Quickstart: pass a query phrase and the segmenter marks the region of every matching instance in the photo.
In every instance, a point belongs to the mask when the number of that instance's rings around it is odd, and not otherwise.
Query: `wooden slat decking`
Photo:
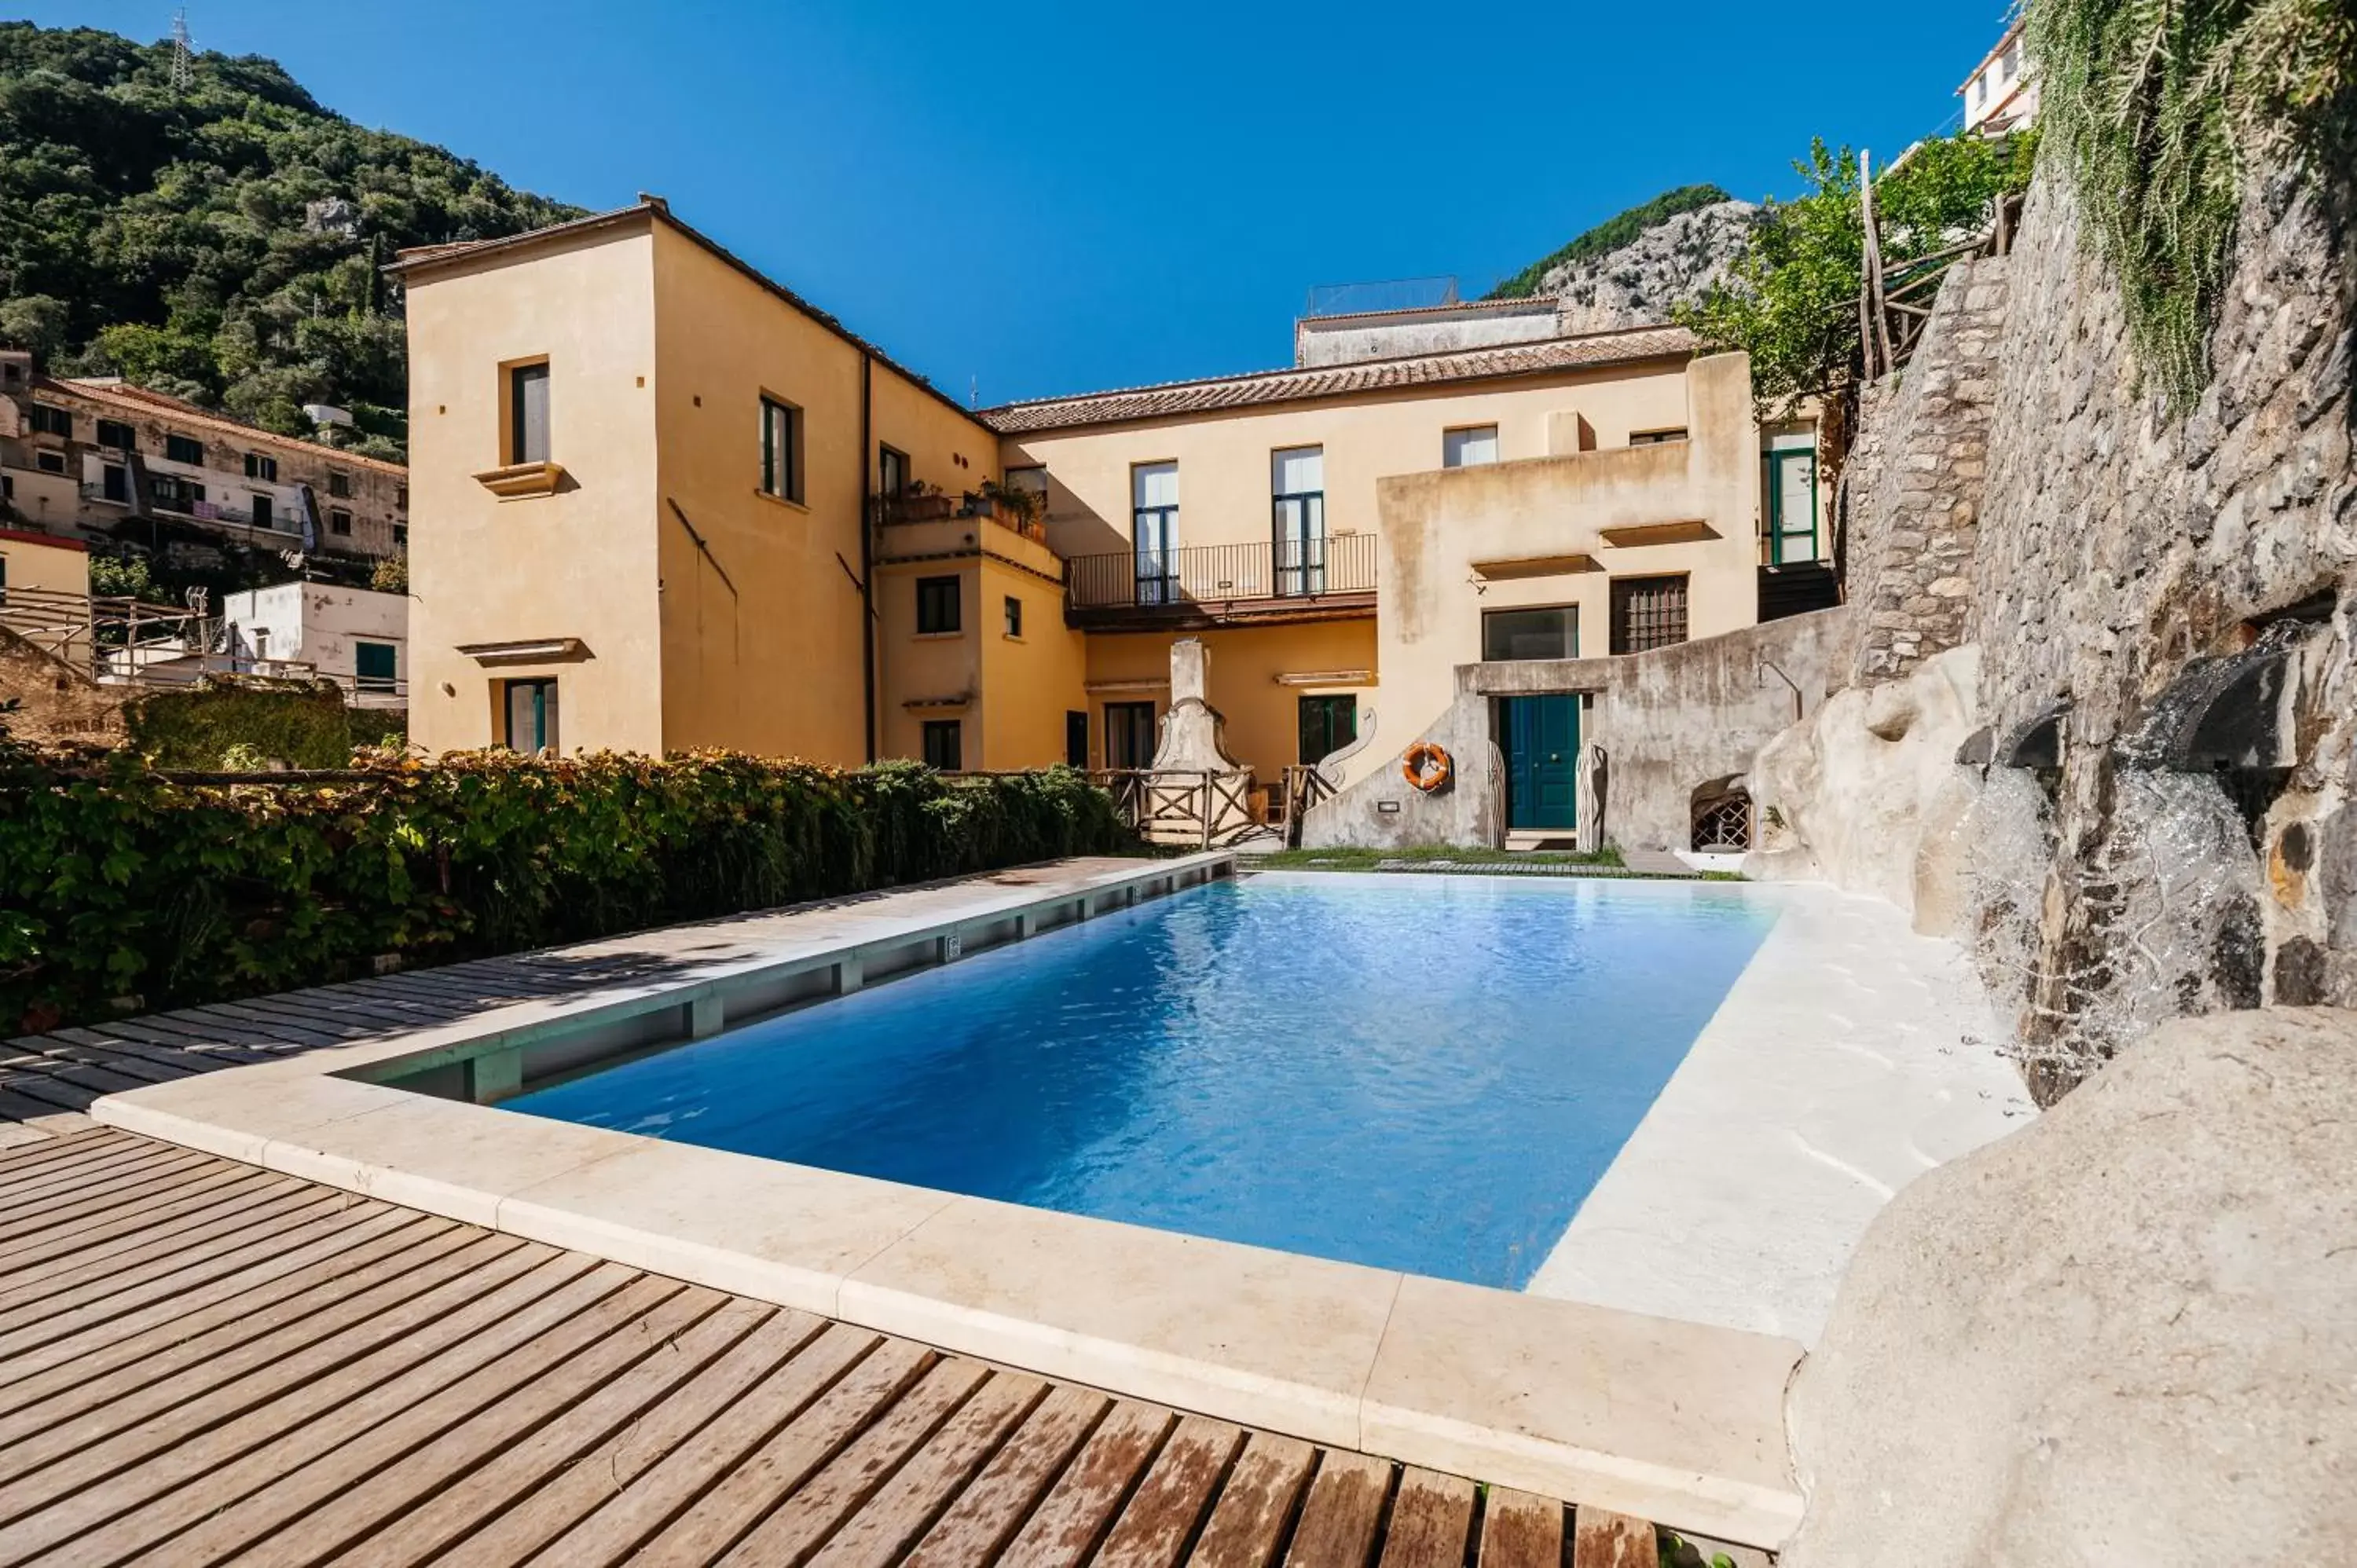
[[[1652,1528],[1566,1506],[1001,1369],[873,1332],[445,1220],[103,1128],[0,1150],[0,1564],[464,1565],[652,1563],[1263,1565],[1431,1568],[1651,1568]]]

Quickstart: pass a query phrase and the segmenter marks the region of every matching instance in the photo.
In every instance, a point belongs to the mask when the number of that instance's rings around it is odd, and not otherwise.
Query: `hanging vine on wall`
[[[2040,117],[2048,143],[2080,192],[2090,242],[2119,283],[2134,346],[2149,383],[2179,410],[2192,403],[2209,379],[2207,339],[2231,263],[2244,174],[2254,160],[2295,157],[2346,184],[2357,142],[2357,18],[2345,0],[2028,0],[2025,21],[2029,51],[2040,73]]]

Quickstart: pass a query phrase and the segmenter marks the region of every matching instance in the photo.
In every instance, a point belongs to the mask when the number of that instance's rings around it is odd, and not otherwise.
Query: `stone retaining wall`
[[[1943,285],[1913,358],[1905,369],[1867,388],[1860,400],[1861,437],[1846,463],[1848,601],[1860,608],[1851,664],[1854,681],[1864,684],[1901,677],[1927,659],[1965,641],[1998,349],[2007,308],[2010,258],[1985,258],[1957,264]]]

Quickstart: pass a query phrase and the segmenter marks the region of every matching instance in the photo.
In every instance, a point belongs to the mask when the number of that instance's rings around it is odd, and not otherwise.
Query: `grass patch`
[[[1609,845],[1597,854],[1539,851],[1524,852],[1427,845],[1399,849],[1338,848],[1286,850],[1271,854],[1250,863],[1260,868],[1293,870],[1371,871],[1383,862],[1445,861],[1466,867],[1497,865],[1544,865],[1620,868],[1624,864],[1618,849]]]

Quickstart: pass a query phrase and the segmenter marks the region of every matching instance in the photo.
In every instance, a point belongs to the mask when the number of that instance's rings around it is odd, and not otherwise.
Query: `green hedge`
[[[243,679],[149,694],[124,705],[124,719],[132,747],[159,768],[211,771],[238,768],[241,754],[306,769],[340,769],[349,766],[355,745],[373,746],[404,726],[379,710],[351,709],[333,683],[268,683]]]
[[[11,746],[0,736],[0,1034],[43,1029],[132,1009],[155,1011],[368,974],[386,954],[410,965],[439,963],[1063,855],[1137,851],[1105,794],[1070,768],[959,779],[899,762],[855,772],[714,753],[662,760],[619,754],[546,761],[502,753],[455,754],[432,764],[368,754],[356,780],[331,786],[176,787],[127,752],[79,759]]]

